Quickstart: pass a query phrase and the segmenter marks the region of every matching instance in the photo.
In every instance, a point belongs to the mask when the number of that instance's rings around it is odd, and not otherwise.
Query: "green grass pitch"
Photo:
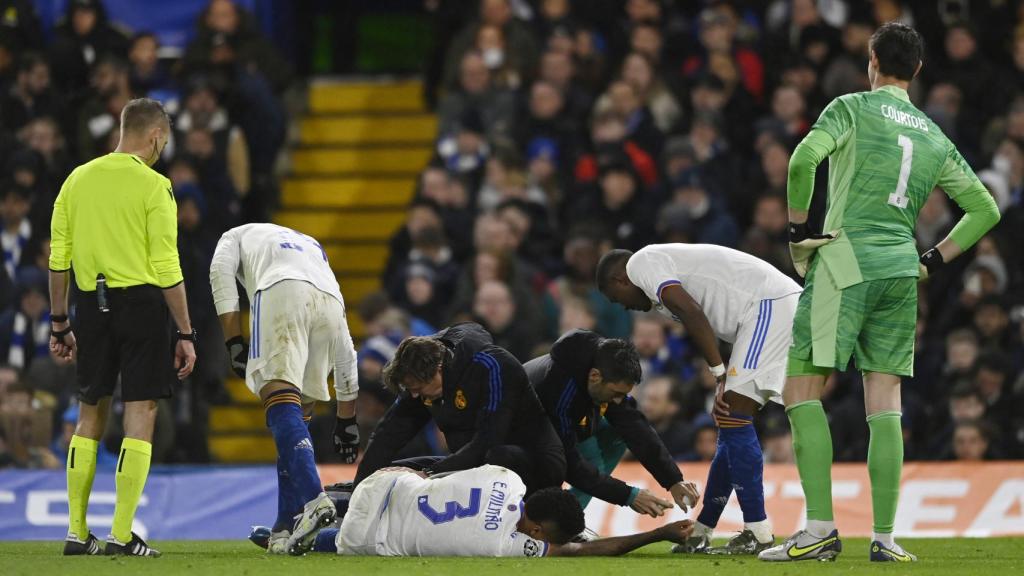
[[[844,539],[844,552],[835,563],[766,564],[749,557],[682,556],[668,554],[669,544],[652,545],[621,558],[500,559],[488,558],[391,558],[343,557],[325,554],[310,554],[303,558],[269,557],[246,541],[195,541],[151,542],[165,554],[161,558],[61,557],[61,542],[0,542],[0,574],[7,576],[42,576],[47,575],[100,576],[109,574],[118,576],[184,574],[190,575],[277,576],[284,574],[317,575],[361,574],[413,576],[418,575],[458,576],[499,574],[568,576],[580,573],[588,576],[709,575],[763,576],[801,573],[826,575],[893,574],[995,575],[1024,574],[1024,538],[900,540],[907,549],[919,555],[921,561],[912,565],[871,564],[867,560],[867,540]]]
[[[844,552],[836,563],[767,564],[748,557],[683,557],[668,553],[670,544],[653,544],[621,558],[548,559],[346,558],[323,553],[312,553],[304,558],[269,557],[247,541],[192,541],[152,542],[165,555],[160,559],[88,558],[61,558],[59,542],[0,542],[0,574],[7,576],[41,576],[51,574],[80,576],[169,574],[254,576],[363,574],[412,576],[425,575],[461,576],[483,574],[546,575],[628,576],[705,574],[747,576],[767,576],[773,574],[863,574],[904,574],[991,575],[998,576],[1024,573],[1024,538],[900,540],[921,558],[921,563],[899,566],[867,563],[867,541],[861,537],[843,540]]]

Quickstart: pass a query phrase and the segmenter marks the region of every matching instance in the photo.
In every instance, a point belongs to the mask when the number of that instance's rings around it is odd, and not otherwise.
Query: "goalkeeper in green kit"
[[[788,186],[791,252],[796,270],[807,279],[796,313],[783,398],[791,425],[796,459],[806,501],[807,526],[780,545],[761,552],[759,558],[767,561],[832,560],[843,550],[833,518],[830,470],[834,452],[828,424],[820,399],[825,380],[833,370],[845,370],[852,355],[863,374],[867,420],[870,433],[868,460],[874,523],[870,560],[911,562],[917,559],[894,542],[892,534],[898,500],[903,454],[900,378],[912,375],[917,307],[917,282],[969,248],[1000,220],[995,202],[951,142],[908,98],[907,87],[921,69],[922,39],[914,29],[900,23],[886,23],[871,37],[868,73],[873,91],[845,95],[833,100],[791,156]],[[966,213],[945,239],[919,257],[916,251],[914,229],[919,210],[935,186],[941,187]],[[827,213],[822,235],[808,231],[807,221],[816,167],[827,157],[830,161]]]

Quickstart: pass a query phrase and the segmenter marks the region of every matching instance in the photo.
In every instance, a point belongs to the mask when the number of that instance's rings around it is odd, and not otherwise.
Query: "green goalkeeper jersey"
[[[819,254],[840,288],[870,280],[918,276],[919,271],[914,229],[919,211],[934,188],[939,186],[961,206],[987,201],[986,212],[995,209],[991,197],[955,147],[936,125],[911,103],[906,91],[894,86],[885,86],[873,91],[849,94],[836,98],[822,113],[808,137],[795,152],[790,171],[790,199],[803,203],[802,194],[794,194],[793,186],[813,186],[813,170],[809,182],[802,182],[798,164],[810,149],[829,156],[828,209],[823,231],[842,230],[837,240],[822,247]],[[994,220],[978,234],[959,233],[967,248],[994,224]],[[793,207],[806,209],[811,201],[808,187],[805,205]]]

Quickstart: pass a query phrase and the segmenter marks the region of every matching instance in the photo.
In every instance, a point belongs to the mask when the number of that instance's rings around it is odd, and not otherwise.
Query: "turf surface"
[[[428,575],[451,576],[512,573],[516,576],[539,575],[570,576],[574,574],[624,576],[708,574],[746,576],[765,576],[775,574],[836,574],[851,575],[889,573],[909,574],[982,575],[1005,576],[1024,573],[1024,538],[952,539],[901,540],[907,549],[919,555],[921,561],[912,565],[871,564],[867,560],[867,541],[863,539],[844,539],[844,554],[834,563],[765,564],[749,557],[686,557],[668,554],[669,544],[652,545],[621,558],[494,559],[490,558],[346,558],[325,554],[311,554],[303,558],[269,557],[246,541],[196,541],[150,542],[165,554],[159,559],[102,557],[63,558],[60,554],[62,544],[53,542],[0,542],[0,576],[40,576],[54,574],[78,576],[183,574],[194,575],[280,576],[301,570],[302,576],[318,574]]]

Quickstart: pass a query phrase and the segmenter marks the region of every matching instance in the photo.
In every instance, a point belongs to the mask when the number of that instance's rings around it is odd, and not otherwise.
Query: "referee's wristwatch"
[[[189,341],[195,344],[197,343],[198,335],[197,331],[193,328],[191,332],[187,333],[182,333],[180,330],[176,332],[176,336],[178,341],[184,340]]]

